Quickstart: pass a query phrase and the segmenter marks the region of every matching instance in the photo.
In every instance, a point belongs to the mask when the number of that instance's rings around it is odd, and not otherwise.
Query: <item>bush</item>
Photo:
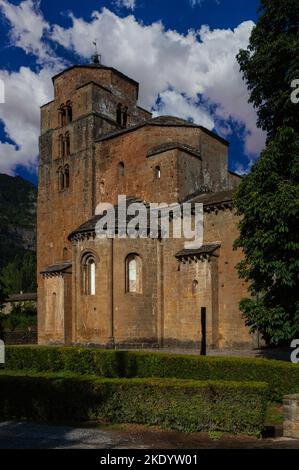
[[[0,322],[1,326],[4,331],[13,331],[17,329],[20,330],[26,330],[30,327],[37,326],[37,314],[36,307],[29,303],[26,305],[18,304],[14,305],[12,309],[10,314],[0,314]]]
[[[209,381],[203,382],[183,381],[172,379],[101,379],[89,376],[77,376],[69,374],[38,374],[30,373],[24,374],[8,371],[0,371],[0,420],[23,419],[43,421],[67,421],[75,422],[93,419],[104,419],[114,423],[140,423],[150,425],[158,425],[164,428],[187,432],[204,431],[211,431],[254,434],[261,434],[267,410],[268,388],[266,383]]]
[[[6,365],[7,369],[57,372],[58,371],[69,371],[81,374],[91,374],[103,377],[161,377],[165,377],[182,379],[205,380],[263,381],[269,384],[271,396],[271,400],[281,401],[284,394],[299,393],[299,365],[274,360],[230,357],[207,357],[144,352],[105,350],[70,347],[22,346],[7,346],[6,351]]]

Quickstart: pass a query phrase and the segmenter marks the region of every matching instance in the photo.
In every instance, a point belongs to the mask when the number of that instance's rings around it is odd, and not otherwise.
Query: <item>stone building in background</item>
[[[163,347],[200,348],[204,334],[208,348],[217,349],[251,347],[253,342],[239,311],[239,300],[247,294],[246,286],[238,277],[235,267],[242,253],[233,250],[233,242],[237,236],[237,219],[232,208],[232,192],[241,180],[238,176],[228,171],[228,143],[203,127],[172,116],[152,118],[152,114],[138,106],[138,83],[113,68],[95,63],[70,67],[53,78],[55,99],[41,108],[41,123],[38,207],[38,335],[40,344],[94,344],[106,347]],[[101,202],[116,204],[120,194],[149,203],[201,202],[204,206],[204,245],[198,250],[185,250],[183,239],[101,239],[95,236],[95,226],[100,217],[95,215],[96,206]]]

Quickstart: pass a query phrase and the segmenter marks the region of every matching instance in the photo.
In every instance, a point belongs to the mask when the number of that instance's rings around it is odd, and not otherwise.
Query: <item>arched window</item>
[[[59,126],[62,126],[63,124],[62,125],[63,121],[63,109],[61,106],[58,110],[58,122]]]
[[[85,295],[95,295],[96,291],[96,263],[93,255],[91,254],[87,254],[83,257],[82,262],[82,293]]]
[[[70,135],[68,131],[65,135],[65,155],[69,156],[70,154]]]
[[[102,181],[100,183],[100,194],[103,195],[105,194],[105,183],[106,182]]]
[[[133,293],[142,293],[142,261],[140,257],[136,254],[129,254],[126,259],[126,292]]]
[[[60,135],[59,136],[59,156],[62,157],[65,155],[64,140],[64,138],[62,134]]]
[[[59,167],[58,170],[58,188],[59,190],[63,190],[65,186],[64,175],[64,173],[62,167]]]
[[[120,162],[118,165],[118,176],[120,177],[124,177],[125,173],[125,166],[123,162]]]
[[[67,102],[66,107],[66,119],[67,123],[68,123],[72,122],[73,116],[72,110],[72,106],[70,102]]]
[[[155,177],[156,179],[160,179],[161,177],[161,171],[160,166],[156,166],[155,169]]]
[[[69,257],[68,256],[68,249],[69,248],[65,247],[63,249],[63,260],[66,261],[67,261]]]
[[[69,174],[69,165],[65,165],[64,170],[64,184],[65,188],[69,188],[70,179]]]
[[[54,316],[56,314],[57,304],[57,296],[56,292],[52,292],[52,312]]]
[[[58,110],[59,116],[59,125],[61,126],[65,126],[66,124],[67,117],[66,114],[66,109],[64,105],[63,103]]]
[[[197,294],[198,290],[198,282],[197,280],[193,280],[192,283],[192,293],[193,295]]]
[[[116,120],[119,125],[122,125],[122,105],[120,102],[117,106],[116,116]]]
[[[128,112],[128,108],[126,105],[123,112],[122,121],[122,123],[123,127],[127,127]]]

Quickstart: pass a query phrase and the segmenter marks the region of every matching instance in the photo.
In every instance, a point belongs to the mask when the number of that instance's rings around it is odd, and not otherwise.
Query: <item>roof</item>
[[[201,203],[205,206],[215,205],[220,204],[227,203],[231,203],[233,199],[234,190],[226,190],[228,191],[215,192],[196,195],[192,195],[194,196],[188,198],[185,202],[197,203]]]
[[[95,232],[96,226],[98,222],[105,214],[100,214],[96,215],[81,225],[71,233],[68,237],[69,240],[72,240],[76,236],[82,234],[89,234],[87,233],[94,234]],[[126,208],[129,204],[136,203],[143,203],[146,207],[149,212],[150,206],[140,199],[133,197],[126,197]],[[116,222],[115,227],[115,233],[118,233],[118,229],[120,228],[117,223],[118,219],[118,204],[114,205],[115,213],[115,218]],[[135,215],[129,215],[126,213],[127,217],[126,222],[127,225],[134,217],[135,219]]]
[[[178,252],[175,256],[178,258],[187,258],[191,256],[196,257],[203,255],[213,255],[216,250],[221,246],[219,243],[210,243],[212,244],[207,244],[203,245],[199,248],[195,249],[184,249]]]
[[[63,272],[65,271],[72,266],[72,263],[70,262],[63,262],[61,263],[57,263],[49,266],[44,269],[45,270],[40,273],[42,274],[53,274]]]
[[[69,71],[78,68],[85,68],[94,69],[107,70],[111,71],[116,74],[120,77],[126,80],[131,82],[132,84],[136,86],[137,90],[137,94],[138,96],[139,87],[139,83],[116,69],[112,67],[106,66],[102,64],[95,64],[91,63],[93,64],[87,64],[73,65],[68,68],[63,70],[54,76],[52,78],[53,82],[60,76]]]
[[[12,294],[7,297],[6,302],[12,302],[31,301],[36,301],[37,299],[37,294],[35,293],[21,293],[17,294]]]
[[[201,155],[199,150],[192,147],[188,145],[178,142],[167,142],[153,148],[147,153],[147,157],[151,157],[164,152],[176,149],[183,151],[192,155],[200,159],[201,159]]]
[[[224,192],[212,193],[207,193],[195,196],[183,202],[190,202],[192,205],[196,203],[202,203],[206,207],[216,205],[227,205],[231,206],[232,201],[233,191],[222,191]],[[70,234],[67,239],[71,240],[81,234],[95,234],[96,226],[98,222],[105,214],[99,214],[101,215],[96,215],[82,224],[72,232]],[[149,215],[151,208],[150,204],[145,202],[140,199],[131,196],[126,198],[126,205],[134,203],[143,203],[146,207]],[[116,222],[115,229],[115,233],[118,233],[118,229],[121,228],[117,225],[118,217],[118,205],[114,205],[115,213],[115,218]],[[128,224],[136,215],[127,215],[126,224]],[[159,227],[159,231],[162,229]]]
[[[111,139],[119,136],[124,134],[132,132],[146,126],[174,127],[184,127],[201,129],[204,132],[210,135],[219,141],[223,143],[228,146],[229,142],[211,131],[202,126],[186,120],[182,119],[178,117],[165,115],[166,116],[160,116],[146,120],[136,125],[129,127],[128,128],[110,132],[102,136],[95,141],[99,142]]]

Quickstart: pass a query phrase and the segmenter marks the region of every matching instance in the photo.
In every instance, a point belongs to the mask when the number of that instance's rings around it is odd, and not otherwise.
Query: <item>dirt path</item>
[[[0,424],[0,449],[69,449],[74,448],[89,449],[211,449],[222,449],[226,448],[231,449],[299,449],[299,440],[295,440],[283,438],[273,439],[257,439],[253,437],[224,435],[218,440],[213,440],[205,433],[186,434],[177,432],[148,429],[141,426],[123,426],[116,429],[112,427],[96,428],[89,428],[65,426],[53,426],[20,422],[5,422]]]

